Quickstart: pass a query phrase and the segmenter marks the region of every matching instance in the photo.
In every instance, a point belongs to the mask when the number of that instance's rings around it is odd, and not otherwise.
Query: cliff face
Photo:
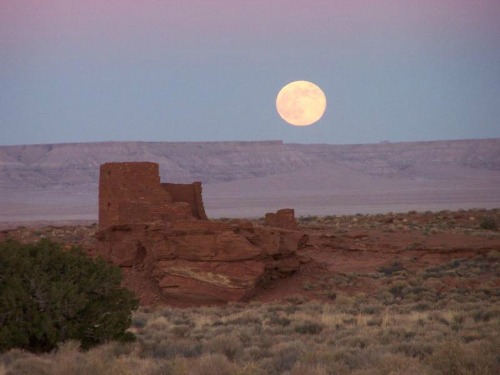
[[[14,216],[29,216],[38,211],[37,221],[58,209],[64,209],[67,217],[85,210],[87,217],[97,217],[97,192],[99,165],[107,162],[146,161],[159,163],[161,180],[183,183],[201,181],[205,187],[204,196],[208,216],[239,216],[260,216],[269,211],[284,207],[295,207],[298,215],[335,213],[332,207],[356,205],[359,212],[366,212],[368,206],[381,206],[380,210],[419,209],[408,205],[426,202],[438,202],[445,209],[450,201],[457,208],[499,206],[500,198],[500,139],[470,140],[352,145],[302,144],[284,144],[280,141],[246,142],[176,143],[156,142],[116,142],[15,146],[0,146],[0,204],[3,208],[0,220],[13,220]],[[402,207],[381,207],[394,202],[401,203]],[[461,206],[464,201],[470,206]],[[47,203],[52,209],[46,210]]]

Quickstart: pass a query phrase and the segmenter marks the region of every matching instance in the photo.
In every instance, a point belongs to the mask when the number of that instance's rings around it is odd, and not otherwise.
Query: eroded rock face
[[[279,278],[289,276],[298,270],[300,263],[296,254],[297,249],[305,245],[308,237],[300,232],[250,226],[246,222],[243,227],[239,225],[196,220],[183,220],[171,223],[159,223],[113,226],[98,232],[98,253],[122,267],[140,267],[151,272],[166,299],[188,305],[215,303],[246,300],[254,294],[257,285]]]

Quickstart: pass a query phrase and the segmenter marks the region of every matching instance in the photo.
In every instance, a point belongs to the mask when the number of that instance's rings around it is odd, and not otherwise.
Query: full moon
[[[292,125],[297,126],[306,126],[311,125],[319,120],[324,114],[326,107],[326,96],[320,88],[312,82],[306,81],[294,81],[283,87],[279,92],[276,99],[276,107],[279,114],[283,120]]]

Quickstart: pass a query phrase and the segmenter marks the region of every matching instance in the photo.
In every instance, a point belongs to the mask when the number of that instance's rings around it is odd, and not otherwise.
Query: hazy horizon
[[[295,144],[300,145],[327,145],[346,146],[367,145],[374,144],[372,145],[389,143],[392,144],[405,143],[436,142],[459,141],[487,140],[494,139],[500,139],[500,137],[487,137],[483,138],[468,138],[446,139],[439,139],[416,141],[394,141],[384,140],[377,142],[341,143],[317,142],[287,142],[278,139],[240,140],[235,139],[206,141],[172,141],[150,140],[101,140],[97,141],[65,142],[39,143],[9,144],[0,144],[0,147],[19,146],[32,146],[55,145],[74,144],[97,143],[230,143],[277,142],[281,142],[287,145],[291,145]]]
[[[252,1],[152,0],[92,0],[0,1],[0,130],[0,145],[9,145],[122,141],[199,142],[282,140],[286,143],[364,144],[368,143],[500,138],[500,2],[496,0],[423,0],[411,3],[392,0],[295,0]],[[294,80],[309,80],[322,88],[327,98],[326,113],[316,125],[300,128],[286,125],[276,112],[275,99],[281,87]]]

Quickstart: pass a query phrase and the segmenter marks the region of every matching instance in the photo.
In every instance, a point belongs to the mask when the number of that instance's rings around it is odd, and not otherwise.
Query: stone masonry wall
[[[99,195],[99,228],[103,229],[111,226],[144,223],[156,221],[166,221],[197,218],[205,220],[207,219],[202,200],[202,189],[201,182],[195,182],[191,184],[182,184],[160,183],[159,167],[157,163],[147,162],[122,162],[118,163],[107,163],[100,166]]]
[[[159,167],[157,163],[145,162],[128,162],[124,163],[106,163],[100,166],[99,195],[99,225],[101,229],[109,226],[153,221],[158,218],[161,212],[172,200],[168,193],[160,187]]]
[[[193,217],[204,220],[207,220],[207,215],[206,215],[202,199],[202,187],[201,182],[194,182],[191,184],[185,184],[163,183],[161,185],[169,194],[171,197],[173,202],[187,202],[191,209],[191,213]]]
[[[295,218],[294,209],[285,208],[287,209],[281,209],[274,213],[267,213],[265,216],[265,226],[293,230],[297,229],[297,222]]]

